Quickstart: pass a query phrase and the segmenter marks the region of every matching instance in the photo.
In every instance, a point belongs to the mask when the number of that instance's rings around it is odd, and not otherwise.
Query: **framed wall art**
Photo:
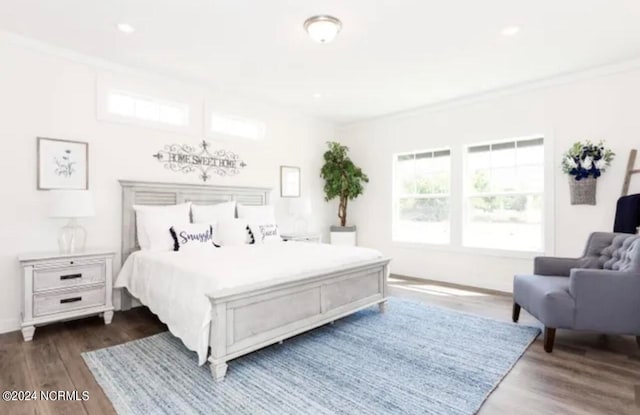
[[[286,166],[280,166],[280,179],[281,197],[293,198],[300,197],[301,190],[300,171],[300,167]]]
[[[74,189],[88,190],[88,143],[85,142],[37,137],[37,190],[67,189],[71,190]]]

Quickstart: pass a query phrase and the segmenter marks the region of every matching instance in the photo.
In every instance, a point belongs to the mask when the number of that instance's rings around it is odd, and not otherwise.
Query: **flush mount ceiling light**
[[[519,33],[520,29],[520,27],[518,26],[506,26],[501,32],[502,35],[505,36],[514,36]]]
[[[134,32],[135,32],[136,29],[131,25],[127,23],[118,23],[116,26],[118,30],[126,34],[130,34]]]
[[[342,27],[340,20],[332,16],[326,15],[319,15],[308,18],[304,23],[304,27],[311,38],[317,42],[322,44],[329,43],[338,35]]]

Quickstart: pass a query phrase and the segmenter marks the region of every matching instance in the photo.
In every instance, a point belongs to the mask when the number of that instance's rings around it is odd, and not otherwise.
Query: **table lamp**
[[[67,224],[61,228],[58,239],[59,248],[62,253],[74,253],[84,250],[85,246],[87,232],[78,222],[78,218],[85,217],[91,217],[95,215],[94,205],[92,196],[90,192],[86,190],[50,190],[49,213],[49,217],[56,218],[65,218],[69,219]]]
[[[311,215],[312,211],[312,207],[311,202],[308,198],[302,197],[297,198],[293,198],[289,199],[289,213],[294,217],[295,221],[295,233],[299,235],[307,233],[308,229],[308,222],[307,218]]]

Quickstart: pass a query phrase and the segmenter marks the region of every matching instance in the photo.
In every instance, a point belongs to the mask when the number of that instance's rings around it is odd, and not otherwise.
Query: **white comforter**
[[[115,288],[125,287],[164,322],[175,336],[181,339],[187,348],[197,352],[201,366],[206,361],[208,344],[208,325],[211,319],[211,305],[207,297],[298,279],[313,274],[381,257],[380,253],[372,249],[297,242],[223,247],[202,253],[160,252],[139,251],[130,255],[116,279]]]

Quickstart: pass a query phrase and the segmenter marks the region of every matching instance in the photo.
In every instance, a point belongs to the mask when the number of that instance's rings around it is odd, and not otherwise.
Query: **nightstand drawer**
[[[33,313],[34,317],[50,314],[59,313],[83,308],[99,306],[105,304],[105,285],[93,287],[88,288],[47,293],[42,293],[34,294],[33,299]]]
[[[104,282],[105,280],[104,264],[98,263],[63,268],[43,269],[38,269],[34,271],[33,278],[33,287],[34,291],[39,291],[79,286]]]

